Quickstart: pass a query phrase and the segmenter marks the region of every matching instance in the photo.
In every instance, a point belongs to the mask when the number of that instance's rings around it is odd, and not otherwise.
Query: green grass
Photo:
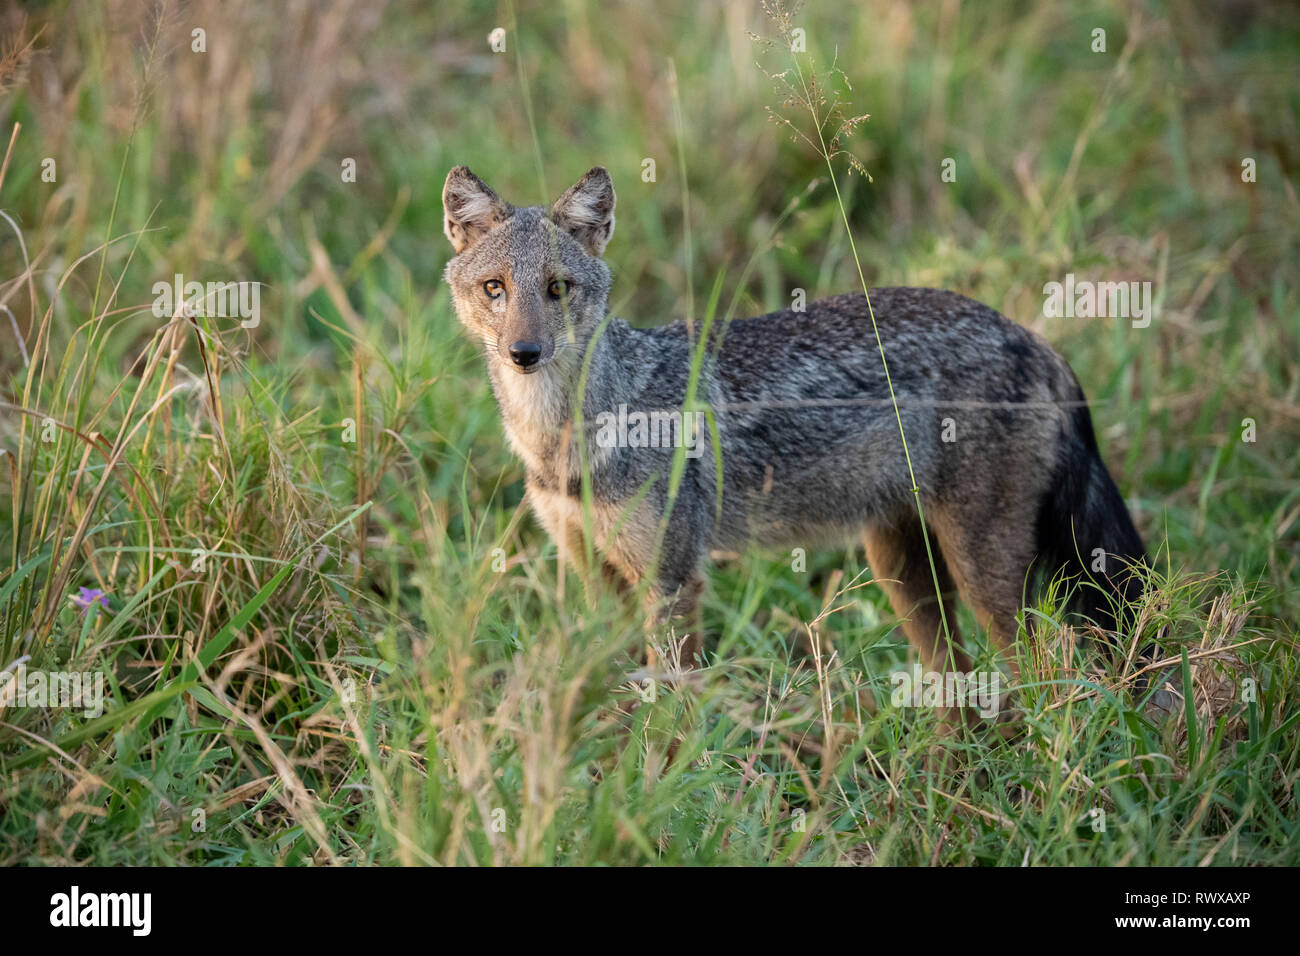
[[[1,149],[20,123],[0,184],[0,398],[0,666],[105,672],[111,704],[100,718],[61,708],[0,708],[0,863],[472,863],[1297,864],[1300,831],[1296,629],[1300,608],[1300,318],[1295,61],[1300,19],[1264,4],[1227,20],[1200,3],[1077,6],[812,5],[797,14],[817,71],[835,61],[866,124],[845,142],[873,181],[833,164],[845,222],[823,158],[767,117],[781,102],[766,74],[792,66],[748,38],[777,31],[747,4],[533,4],[509,6],[327,3],[302,23],[229,0],[170,11],[159,26],[141,9],[53,2],[24,27],[37,55],[0,47]],[[1158,712],[1135,692],[1134,664],[1111,669],[1047,601],[1028,612],[1039,637],[1026,652],[1017,737],[978,735],[950,744],[962,769],[926,770],[933,716],[889,704],[889,673],[907,664],[908,646],[859,552],[813,551],[803,572],[784,554],[748,553],[713,569],[705,610],[711,666],[648,702],[629,680],[642,639],[639,612],[557,570],[555,547],[521,506],[523,467],[509,453],[479,355],[457,326],[440,273],[450,250],[441,233],[440,184],[453,164],[466,162],[515,203],[551,199],[592,164],[609,166],[619,192],[612,311],[645,326],[692,314],[749,315],[858,286],[850,235],[868,285],[939,285],[979,298],[1046,336],[1070,360],[1093,403],[1100,444],[1157,562],[1138,625],[1188,694]],[[1109,320],[1044,319],[1042,285],[1065,276],[1153,281],[1163,310],[1146,330]],[[152,285],[179,272],[196,281],[264,281],[260,326],[154,317]],[[109,607],[84,612],[69,600],[82,586],[106,591]],[[489,52],[487,33],[508,26],[506,55]],[[1257,182],[1241,182],[1241,158],[1256,159]],[[1107,53],[1091,52],[1093,28],[1107,30]],[[191,52],[193,28],[206,29],[207,53]],[[943,158],[956,159],[957,182],[940,181]]]

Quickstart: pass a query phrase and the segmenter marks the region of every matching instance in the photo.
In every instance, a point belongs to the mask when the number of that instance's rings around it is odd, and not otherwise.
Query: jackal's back
[[[833,535],[866,519],[889,520],[894,509],[913,508],[909,474],[914,474],[923,497],[936,500],[960,494],[974,472],[1007,471],[1008,480],[1033,480],[1054,470],[1062,437],[1070,427],[1068,411],[1083,399],[1067,364],[1043,340],[982,304],[948,291],[882,287],[871,292],[871,304],[898,406],[896,414],[865,296],[853,293],[811,303],[806,312],[785,311],[731,323],[724,331],[710,381],[722,446],[724,514],[716,533],[721,546],[734,547],[747,540],[786,544],[790,528]],[[907,440],[907,456],[900,436],[899,417]]]

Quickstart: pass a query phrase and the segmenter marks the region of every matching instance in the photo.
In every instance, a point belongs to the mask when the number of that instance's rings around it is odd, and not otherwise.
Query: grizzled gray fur
[[[857,292],[810,303],[805,312],[784,311],[721,325],[711,330],[696,398],[715,415],[719,450],[707,425],[698,434],[704,452],[691,454],[659,553],[674,447],[612,447],[598,440],[596,422],[621,408],[644,412],[682,410],[699,323],[638,330],[605,313],[611,275],[600,257],[614,230],[615,191],[605,169],[594,168],[550,207],[511,207],[465,167],[454,168],[444,186],[445,230],[457,253],[445,269],[459,319],[482,343],[509,440],[526,465],[528,500],[564,555],[577,563],[585,554],[581,506],[582,441],[594,496],[594,547],[605,574],[630,587],[646,579],[656,612],[688,615],[695,607],[709,550],[741,551],[751,545],[778,548],[865,541],[868,560],[928,668],[970,670],[961,645],[945,643],[909,473],[865,296]],[[1145,561],[1145,549],[1098,451],[1085,400],[1070,366],[1042,339],[978,302],[944,290],[878,287],[870,298],[890,369],[952,630],[956,627],[951,600],[959,592],[1003,650],[1012,645],[1030,581],[1060,574],[1096,581],[1079,589],[1083,611],[1104,627],[1115,628],[1112,601],[1135,595],[1130,565]],[[580,436],[574,417],[580,399],[584,426]],[[1095,554],[1104,554],[1104,572],[1094,573]],[[584,395],[578,380],[590,360]]]

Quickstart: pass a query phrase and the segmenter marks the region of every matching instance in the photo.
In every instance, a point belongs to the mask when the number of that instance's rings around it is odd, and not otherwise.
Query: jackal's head
[[[550,207],[516,208],[502,200],[464,165],[450,171],[443,189],[444,229],[456,252],[444,271],[460,321],[485,344],[490,361],[497,361],[514,372],[527,374],[539,371],[567,351],[577,356],[605,314],[611,274],[600,257],[614,230],[615,193],[608,173],[602,166],[591,169]]]

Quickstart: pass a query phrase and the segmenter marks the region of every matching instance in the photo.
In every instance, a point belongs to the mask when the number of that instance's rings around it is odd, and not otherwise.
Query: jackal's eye
[[[557,300],[561,299],[569,294],[570,284],[564,280],[557,279],[551,281],[548,286],[548,294],[550,298]]]
[[[485,294],[491,299],[496,299],[500,297],[504,291],[504,285],[500,280],[494,279],[484,281],[483,286]]]

